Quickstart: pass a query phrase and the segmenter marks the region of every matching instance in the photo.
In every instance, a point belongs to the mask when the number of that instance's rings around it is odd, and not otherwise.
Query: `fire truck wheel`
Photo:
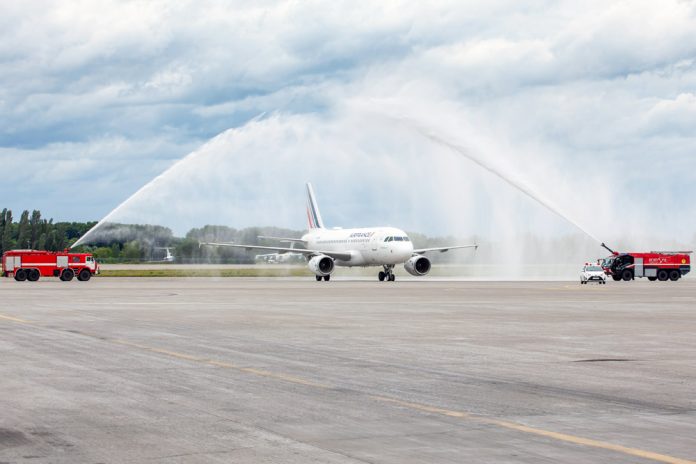
[[[669,275],[667,271],[665,270],[659,270],[657,276],[658,280],[661,281],[667,281],[669,277]]]
[[[25,281],[27,278],[27,272],[23,269],[19,269],[15,272],[14,277],[16,281]]]
[[[40,273],[38,269],[30,269],[27,274],[27,279],[32,282],[38,281],[40,278]]]
[[[71,281],[74,277],[74,271],[71,269],[64,269],[61,274],[60,279],[64,281]]]
[[[630,270],[627,269],[622,272],[621,276],[624,281],[629,281],[633,279],[633,272]]]
[[[612,275],[613,280],[615,281],[619,281],[621,280],[621,276],[617,275]]]
[[[87,269],[82,269],[79,273],[77,278],[78,278],[79,281],[89,281],[91,277],[91,272]]]
[[[678,281],[681,276],[680,272],[676,270],[672,270],[669,274],[669,279],[672,281]]]
[[[657,279],[657,277],[648,277],[648,280],[651,281],[656,281]]]

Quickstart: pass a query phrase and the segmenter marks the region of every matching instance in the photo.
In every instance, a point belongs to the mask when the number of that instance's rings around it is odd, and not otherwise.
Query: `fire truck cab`
[[[81,281],[87,281],[94,275],[99,273],[99,266],[91,253],[72,253],[67,250],[60,252],[55,252],[35,250],[11,250],[3,254],[2,261],[2,277],[8,277],[13,276],[16,281],[37,281],[42,277],[58,277],[63,281],[69,281],[76,277]]]
[[[603,244],[601,245],[613,254],[603,260],[602,266],[606,273],[616,281],[622,280],[627,281],[633,280],[637,277],[646,277],[651,281],[677,281],[683,276],[690,272],[690,257],[691,251],[662,251],[619,253],[614,251]]]

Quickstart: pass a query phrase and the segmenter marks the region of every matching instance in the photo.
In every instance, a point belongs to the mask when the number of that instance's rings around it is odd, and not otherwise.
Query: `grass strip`
[[[121,270],[101,270],[98,277],[301,277],[314,275],[309,270],[304,268],[290,269],[267,269],[241,268],[239,269],[143,269]]]

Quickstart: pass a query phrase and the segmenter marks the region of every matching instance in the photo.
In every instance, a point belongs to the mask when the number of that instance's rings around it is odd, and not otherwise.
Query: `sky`
[[[202,224],[269,225],[304,228],[304,182],[313,181],[325,222],[338,226],[390,224],[435,235],[474,235],[500,237],[521,233],[554,237],[583,229],[599,239],[637,243],[693,244],[696,230],[696,3],[687,1],[526,1],[342,2],[126,1],[33,1],[0,3],[0,163],[3,172],[2,207],[36,209],[57,220],[99,220],[130,198],[112,217],[116,221],[161,223],[179,234]],[[521,191],[519,186],[543,200],[540,204]]]

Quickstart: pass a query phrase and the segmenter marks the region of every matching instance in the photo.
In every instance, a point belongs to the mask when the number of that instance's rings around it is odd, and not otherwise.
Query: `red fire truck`
[[[641,253],[619,253],[612,250],[603,243],[603,247],[613,254],[603,260],[602,266],[606,274],[611,276],[616,281],[622,280],[629,281],[637,277],[646,277],[651,281],[677,281],[683,276],[690,272],[690,255],[693,251],[656,251]]]
[[[60,252],[56,252],[33,250],[11,250],[3,254],[2,261],[2,276],[7,277],[12,276],[18,281],[36,281],[42,277],[58,277],[63,281],[69,281],[76,277],[81,281],[88,281],[95,274],[99,273],[99,266],[91,253],[72,253],[67,250]]]

